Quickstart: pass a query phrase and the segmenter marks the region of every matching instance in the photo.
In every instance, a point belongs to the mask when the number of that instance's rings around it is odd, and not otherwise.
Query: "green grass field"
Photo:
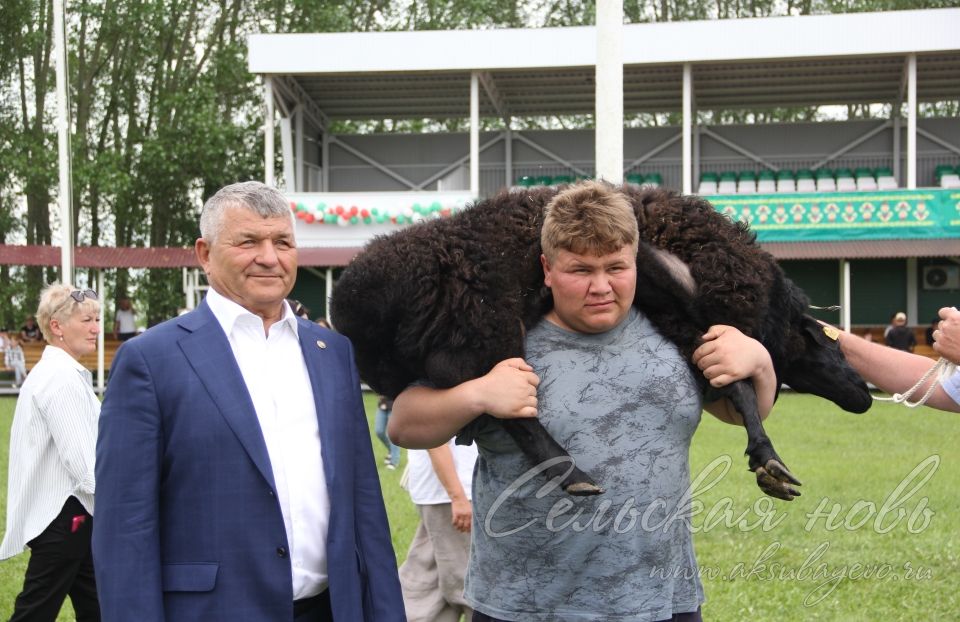
[[[865,415],[850,415],[821,400],[804,396],[784,395],[766,426],[789,468],[804,482],[802,498],[789,503],[765,498],[756,487],[740,452],[746,443],[744,431],[706,416],[695,438],[691,461],[693,479],[704,472],[703,484],[694,489],[693,504],[696,549],[707,596],[703,617],[712,621],[776,619],[785,622],[807,620],[956,620],[960,611],[960,420],[957,415],[878,403]],[[402,561],[416,524],[416,515],[407,495],[399,486],[400,472],[383,469],[384,448],[373,438],[397,556]],[[22,582],[26,554],[0,563],[0,619],[7,619]],[[0,398],[0,525],[5,520],[6,474],[9,431],[15,401]],[[74,620],[68,602],[59,620]],[[367,408],[372,422],[374,400],[368,395]],[[715,470],[703,472],[713,462]]]

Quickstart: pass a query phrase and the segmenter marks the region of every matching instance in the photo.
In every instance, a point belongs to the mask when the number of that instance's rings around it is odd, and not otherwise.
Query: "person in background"
[[[135,311],[129,298],[124,297],[119,300],[115,316],[113,331],[113,336],[114,340],[127,341],[136,335]]]
[[[7,341],[7,346],[4,350],[4,363],[6,367],[12,369],[15,375],[14,384],[15,388],[22,385],[27,374],[24,351],[16,337],[10,337]]]
[[[38,326],[34,316],[31,315],[26,318],[24,325],[20,328],[20,338],[22,342],[35,342],[39,341],[43,338],[40,327]]]
[[[100,403],[92,388],[91,373],[78,362],[80,358],[95,351],[100,330],[100,307],[96,292],[53,283],[42,291],[38,310],[39,326],[48,344],[20,390],[11,431],[7,496],[6,533],[0,548],[0,560],[19,554],[28,546],[31,552],[21,593],[15,599],[12,622],[54,622],[65,599],[69,594],[78,622],[99,621],[100,617],[91,546],[95,485],[95,448]]]
[[[395,469],[400,465],[401,457],[401,448],[393,443],[386,432],[394,401],[383,396],[379,396],[374,426],[376,435],[386,448],[388,453],[384,460],[385,467],[391,470]]]
[[[309,313],[309,309],[300,302],[296,300],[292,299],[288,299],[287,301],[293,311],[295,316],[310,321]]]
[[[933,335],[934,332],[938,327],[940,320],[940,316],[932,318],[930,326],[927,327],[925,331],[925,341],[926,345],[932,347],[935,342]]]
[[[840,348],[848,362],[865,380],[888,393],[903,393],[916,384],[935,362],[928,357],[869,342],[853,334],[838,330]],[[934,343],[933,348],[942,357],[955,364],[960,364],[960,311],[952,307],[940,308],[938,326],[933,332]],[[960,412],[960,368],[952,374],[941,379],[925,405],[947,411]],[[919,395],[924,394],[929,385],[920,386]]]
[[[909,352],[913,352],[916,345],[916,339],[912,329],[907,326],[907,315],[903,312],[897,312],[893,318],[891,326],[885,335],[885,342],[887,346],[900,350]]]
[[[412,501],[416,505],[420,520],[406,557],[399,570],[400,579],[408,622],[459,622],[462,615],[465,622],[470,622],[472,610],[463,598],[464,579],[469,557],[472,516],[471,493],[472,474],[477,457],[476,445],[457,445],[452,441],[430,450],[409,450],[404,480]]]
[[[297,254],[292,215],[285,197],[276,189],[254,181],[222,187],[203,206],[195,251],[211,287],[196,310],[158,325],[120,347],[114,359],[101,415],[96,457],[98,515],[93,545],[104,622],[402,622],[404,615],[396,563],[350,341],[294,315],[286,300],[297,275]]]

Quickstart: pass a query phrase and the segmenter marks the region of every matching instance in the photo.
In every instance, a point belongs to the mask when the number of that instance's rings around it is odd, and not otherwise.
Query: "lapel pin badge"
[[[322,340],[317,340],[316,345],[317,343],[318,348],[322,349],[326,349],[326,343]]]

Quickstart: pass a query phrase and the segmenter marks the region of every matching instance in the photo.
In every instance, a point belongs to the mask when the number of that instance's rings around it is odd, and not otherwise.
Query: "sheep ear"
[[[802,321],[802,329],[815,340],[816,343],[825,346],[834,346],[838,347],[839,330],[834,327],[822,324],[810,315],[804,314]]]

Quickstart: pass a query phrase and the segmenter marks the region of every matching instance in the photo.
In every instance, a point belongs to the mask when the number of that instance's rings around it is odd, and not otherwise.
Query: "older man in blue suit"
[[[285,300],[295,281],[297,259],[292,220],[287,202],[279,192],[255,181],[225,186],[204,204],[196,253],[212,287],[199,309],[167,322],[124,344],[115,358],[101,414],[96,460],[95,566],[103,621],[216,621],[379,622],[404,620],[397,570],[350,344],[345,338],[294,316]]]

